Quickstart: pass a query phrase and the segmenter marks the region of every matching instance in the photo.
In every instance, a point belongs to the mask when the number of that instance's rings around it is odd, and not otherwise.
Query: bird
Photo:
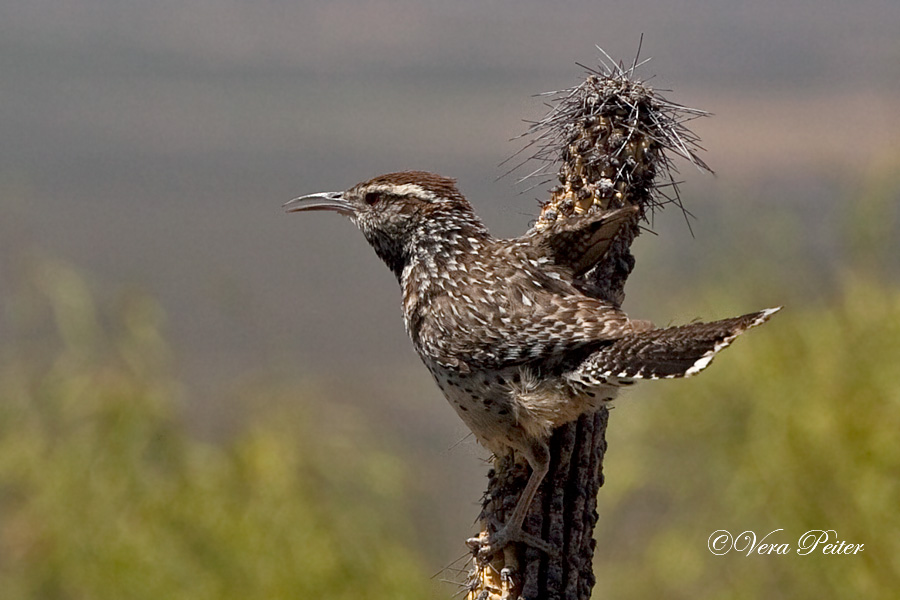
[[[553,429],[597,410],[617,396],[618,389],[640,379],[687,378],[708,367],[714,356],[743,332],[768,320],[781,306],[718,321],[657,328],[647,321],[631,319],[613,302],[584,294],[583,276],[603,258],[624,225],[640,217],[635,206],[569,218],[512,239],[494,238],[458,189],[455,180],[424,171],[404,171],[377,176],[340,192],[324,192],[298,197],[284,204],[286,212],[331,211],[349,218],[396,277],[401,288],[403,321],[411,342],[441,391],[480,444],[499,457],[517,451],[530,465],[530,476],[506,523],[485,537],[473,538],[479,557],[489,557],[513,541],[523,543],[552,554],[559,551],[539,536],[523,531],[523,523],[550,463],[549,439]]]

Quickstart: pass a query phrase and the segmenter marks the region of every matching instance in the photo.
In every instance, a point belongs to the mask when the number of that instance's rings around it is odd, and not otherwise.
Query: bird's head
[[[437,242],[454,236],[454,232],[488,234],[467,201],[458,190],[453,179],[422,171],[407,171],[382,175],[356,185],[343,192],[322,192],[294,199],[284,205],[286,212],[317,211],[333,211],[348,217],[358,226],[377,253],[398,276],[419,244]]]

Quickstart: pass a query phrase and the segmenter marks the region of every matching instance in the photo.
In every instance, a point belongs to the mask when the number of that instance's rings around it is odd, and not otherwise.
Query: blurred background
[[[342,189],[383,172],[421,168],[453,177],[496,235],[518,236],[535,216],[546,188],[520,184],[499,164],[523,145],[513,139],[547,109],[533,94],[573,86],[600,57],[595,44],[630,65],[644,34],[641,74],[671,100],[715,113],[694,123],[715,178],[682,163],[682,200],[695,217],[688,226],[679,210],[660,213],[634,247],[638,266],[627,287],[626,311],[661,325],[724,317],[784,303],[785,311],[724,354],[709,372],[688,382],[641,386],[616,402],[599,511],[596,597],[889,597],[900,585],[900,450],[896,441],[900,420],[900,250],[897,208],[900,197],[900,4],[886,0],[823,3],[810,0],[569,2],[228,1],[126,3],[109,0],[0,2],[0,586],[6,598],[447,598],[464,577],[448,566],[465,553],[489,465],[415,357],[401,324],[397,284],[351,224],[333,215],[284,215],[280,204],[302,193]],[[835,529],[839,539],[866,545],[857,556],[712,556],[705,546],[713,530],[768,532],[780,528],[778,540],[794,544],[809,529]]]

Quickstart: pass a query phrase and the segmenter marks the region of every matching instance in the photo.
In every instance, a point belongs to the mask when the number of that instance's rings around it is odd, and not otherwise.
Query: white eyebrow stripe
[[[431,201],[436,201],[437,197],[434,193],[417,184],[410,183],[401,185],[383,184],[377,184],[368,186],[364,189],[368,192],[372,192],[390,194],[400,196],[404,196],[413,195]]]

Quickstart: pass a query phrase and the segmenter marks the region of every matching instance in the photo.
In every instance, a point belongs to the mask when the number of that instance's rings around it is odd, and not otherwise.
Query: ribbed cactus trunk
[[[528,177],[546,175],[556,168],[559,185],[553,188],[534,227],[541,228],[560,219],[577,219],[580,215],[628,206],[638,206],[638,219],[624,227],[608,254],[589,272],[581,286],[585,293],[621,305],[626,281],[635,264],[629,247],[641,230],[639,222],[655,209],[671,203],[681,206],[673,175],[672,154],[681,156],[701,169],[710,170],[696,154],[698,139],[683,123],[707,113],[671,103],[635,78],[635,64],[627,69],[611,63],[589,71],[585,80],[574,88],[550,93],[552,110],[527,132],[538,149],[530,158],[545,162],[545,166]],[[587,600],[595,583],[592,562],[596,542],[592,536],[598,517],[595,500],[604,480],[602,471],[609,411],[604,408],[554,431],[551,442],[552,464],[525,523],[525,530],[539,535],[561,550],[553,557],[524,545],[511,545],[484,565],[473,558],[468,584],[468,600],[500,600],[523,598],[529,600]],[[512,454],[495,459],[481,514],[482,532],[495,530],[511,512],[530,474],[523,458]]]

